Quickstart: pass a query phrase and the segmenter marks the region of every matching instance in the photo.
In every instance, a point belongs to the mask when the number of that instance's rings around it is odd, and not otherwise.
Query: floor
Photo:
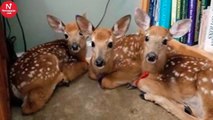
[[[140,91],[136,90],[129,90],[124,86],[116,89],[110,90],[105,90],[101,89],[96,81],[91,80],[85,75],[78,80],[74,82],[68,87],[63,86],[56,89],[55,93],[50,100],[43,109],[36,113],[32,115],[24,116],[22,115],[19,107],[12,107],[12,120],[178,120],[174,116],[167,112],[162,108],[150,102],[147,102],[139,98]]]

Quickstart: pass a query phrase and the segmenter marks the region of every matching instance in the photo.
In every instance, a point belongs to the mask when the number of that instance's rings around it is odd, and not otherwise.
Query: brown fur
[[[103,38],[95,39],[94,41],[95,43],[99,42],[103,43],[107,43],[106,41],[110,38],[114,38],[113,42],[114,46],[111,51],[104,55],[104,56],[106,63],[105,67],[101,70],[97,68],[94,64],[94,60],[97,56],[96,55],[97,52],[93,53],[93,55],[90,62],[89,74],[90,78],[95,79],[100,79],[99,76],[103,77],[101,85],[104,88],[114,88],[124,84],[129,83],[135,79],[137,78],[140,73],[140,51],[142,50],[141,45],[142,47],[143,41],[140,39],[144,39],[142,34],[138,35],[134,34],[136,35],[128,35],[123,37],[119,39],[117,39],[112,36],[108,36],[104,41]],[[99,50],[104,49],[109,49],[105,47],[99,47]],[[96,36],[98,32],[94,32],[94,36]],[[109,31],[101,31],[101,33],[107,32]],[[107,44],[103,45],[106,46]],[[130,47],[133,46],[132,48]]]
[[[10,77],[11,82],[13,91],[16,96],[22,98],[23,100],[22,110],[24,114],[30,114],[38,111],[44,106],[51,96],[57,84],[63,81],[63,80],[67,81],[71,81],[75,79],[86,72],[88,68],[88,64],[85,59],[86,55],[86,37],[82,36],[81,38],[79,35],[79,31],[75,23],[71,23],[66,26],[65,32],[71,36],[68,40],[60,39],[62,40],[57,40],[39,45],[29,50],[20,57],[11,68]],[[81,47],[80,51],[77,53],[73,53],[70,49],[70,44],[74,41],[81,41],[79,43]],[[51,22],[54,23],[59,23],[57,22]],[[54,25],[53,23],[54,28],[56,28]]]
[[[153,101],[160,105],[170,112],[177,116],[179,118],[185,120],[185,119],[190,120],[202,119],[203,120],[209,120],[213,119],[212,114],[213,106],[212,102],[213,98],[213,77],[212,73],[213,69],[213,65],[212,61],[207,60],[194,57],[183,55],[178,55],[172,54],[172,55],[168,53],[167,46],[161,44],[164,38],[170,33],[166,30],[163,31],[163,28],[156,27],[152,27],[146,31],[150,37],[150,41],[144,44],[145,48],[143,54],[143,58],[147,52],[153,51],[157,53],[158,59],[156,63],[152,64],[146,62],[144,57],[142,65],[142,71],[147,71],[151,74],[148,77],[139,81],[138,88],[146,93],[144,97],[147,100]],[[179,106],[186,104],[191,108],[193,112],[193,117],[184,112],[184,108]],[[146,46],[150,46],[154,42],[156,42],[154,46],[149,47],[146,50]],[[190,51],[186,52],[182,50],[183,54],[190,54],[189,52]],[[196,105],[197,106],[193,106],[192,101],[193,99]],[[200,55],[199,55],[200,58],[206,58]],[[164,63],[162,64],[159,67],[159,63]],[[169,36],[170,41],[172,36]],[[193,52],[190,53],[193,56]],[[148,67],[147,69],[147,64],[149,64]]]

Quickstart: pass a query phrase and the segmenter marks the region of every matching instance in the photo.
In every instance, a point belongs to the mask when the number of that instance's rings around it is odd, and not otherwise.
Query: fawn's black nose
[[[72,50],[77,51],[79,49],[79,45],[77,43],[73,43],[71,46]]]
[[[100,57],[98,57],[95,61],[95,65],[98,67],[103,67],[105,63],[104,59]]]
[[[156,61],[158,57],[154,52],[149,52],[151,53],[148,53],[146,57],[148,61],[148,62],[152,62],[152,63]]]

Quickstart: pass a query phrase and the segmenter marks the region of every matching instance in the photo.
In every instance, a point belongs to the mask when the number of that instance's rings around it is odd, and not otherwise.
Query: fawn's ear
[[[135,21],[138,26],[139,27],[144,30],[147,30],[150,26],[150,18],[147,13],[143,11],[139,8],[136,8],[135,11]]]
[[[50,26],[55,32],[62,33],[64,32],[65,24],[59,19],[58,18],[51,15],[47,15],[47,19],[48,23]]]
[[[87,18],[86,12],[81,15],[86,18]]]
[[[76,15],[76,21],[77,25],[81,32],[85,35],[91,35],[95,28],[94,27],[91,22],[84,17],[85,16]]]
[[[119,38],[125,35],[125,34],[129,28],[129,27],[131,20],[131,15],[127,15],[121,18],[116,22],[112,28],[112,31],[116,38]]]
[[[181,37],[187,33],[191,27],[191,22],[193,22],[189,19],[182,19],[184,20],[180,20],[173,24],[169,31],[173,38],[177,38]]]

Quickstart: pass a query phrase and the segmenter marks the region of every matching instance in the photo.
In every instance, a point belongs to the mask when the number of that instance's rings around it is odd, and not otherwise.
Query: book
[[[176,3],[176,21],[183,19],[182,18],[182,4],[183,0],[177,0]]]
[[[206,35],[207,21],[208,19],[209,9],[204,9],[202,12],[201,20],[199,21],[201,21],[200,26],[199,38],[198,43],[199,48],[202,49],[204,48],[205,35]]]
[[[171,12],[172,0],[158,0],[160,1],[159,6],[159,16],[158,14],[159,22],[159,26],[161,26],[167,29],[169,29],[171,25],[170,22],[171,24]]]
[[[154,9],[155,5],[154,7],[155,0],[150,0],[149,7],[149,12],[148,13],[150,17],[151,22],[150,20],[150,26],[155,25],[153,24],[154,22],[153,23],[154,19],[153,15],[154,13]]]
[[[188,5],[188,18],[192,20],[191,27],[188,33],[187,38],[186,44],[191,46],[194,45],[194,41],[195,29],[196,16],[197,4],[197,0],[189,0]]]
[[[151,0],[142,0],[142,7],[141,5],[143,12],[144,10],[147,14],[149,11],[149,1]]]
[[[173,0],[172,2],[172,6],[171,17],[171,25],[173,25],[176,21],[176,16],[177,4],[177,0]]]
[[[195,31],[194,44],[197,44],[198,42],[199,33],[200,29],[200,25],[201,13],[202,4],[201,3],[202,0],[197,0],[197,5],[196,18],[195,27]]]
[[[179,18],[184,19],[188,18],[188,11],[187,13],[188,9],[188,0],[182,0],[181,3],[181,8],[180,6],[181,10],[182,13],[180,15],[182,16]],[[188,32],[187,34],[181,37],[180,40],[181,43],[186,43],[187,37]]]
[[[205,51],[213,53],[213,0],[211,1],[211,5],[209,9],[208,19],[207,23],[206,34],[204,44],[204,49]]]

